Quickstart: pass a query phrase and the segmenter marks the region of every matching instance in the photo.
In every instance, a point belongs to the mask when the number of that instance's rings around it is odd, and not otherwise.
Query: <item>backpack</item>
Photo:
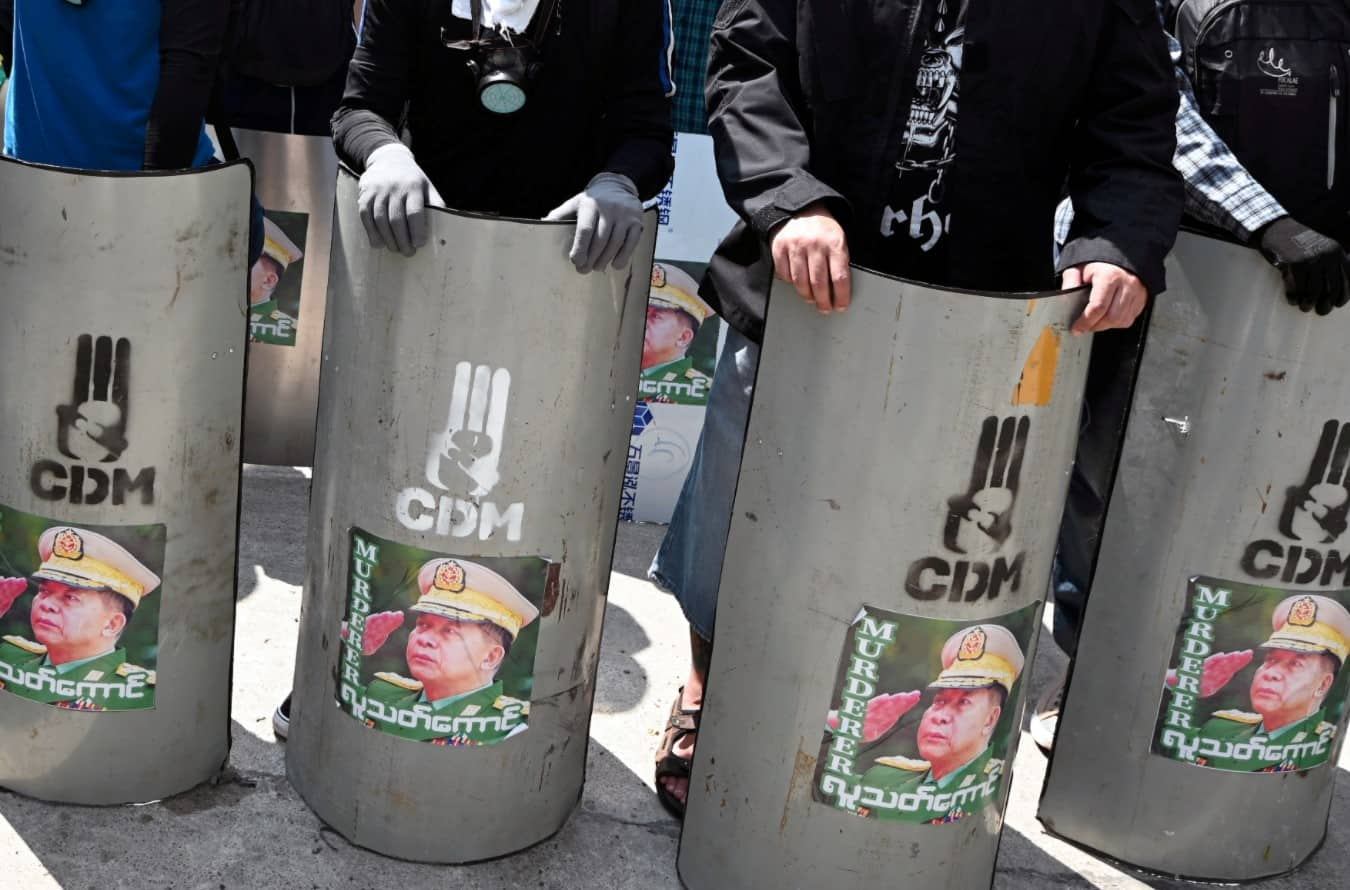
[[[1346,230],[1350,201],[1350,0],[1170,0],[1170,29],[1183,48],[1183,66],[1192,83],[1203,116],[1249,171],[1295,218],[1334,237]]]
[[[328,80],[348,61],[355,46],[352,0],[231,0],[231,23],[225,60],[233,72],[273,84],[295,87],[315,86]]]

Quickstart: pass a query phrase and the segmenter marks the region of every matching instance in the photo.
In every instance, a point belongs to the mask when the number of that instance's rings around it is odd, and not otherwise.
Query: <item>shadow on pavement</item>
[[[612,571],[643,581],[647,581],[647,572],[665,534],[667,526],[649,523],[621,522],[615,549]]]
[[[1012,890],[1016,888],[1049,887],[1094,890],[1097,886],[1046,853],[1015,829],[1005,825],[999,847],[998,868],[993,885],[996,890]]]
[[[248,522],[241,524],[239,550],[240,571],[237,599],[245,599],[258,587],[258,570],[267,577],[295,586],[302,585],[304,576],[310,480],[297,469],[249,465],[244,468],[240,514],[248,517]]]
[[[649,679],[646,670],[633,656],[651,646],[651,640],[640,624],[630,612],[611,600],[606,607],[605,628],[596,688],[594,711],[600,714],[614,714],[632,710],[640,704],[647,690]]]
[[[4,849],[5,872],[14,873],[16,856],[19,874],[34,873],[34,857],[60,887],[77,890],[253,890],[257,888],[384,888],[450,886],[472,890],[495,888],[571,888],[586,886],[661,890],[679,887],[673,872],[678,825],[666,816],[639,777],[592,739],[588,761],[589,780],[581,805],[557,836],[533,849],[505,859],[463,867],[429,866],[392,860],[352,846],[314,817],[284,777],[282,744],[266,742],[235,723],[231,764],[217,784],[202,786],[171,799],[141,806],[100,808],[49,805],[0,791],[0,815],[28,847]],[[447,813],[438,812],[427,817],[447,821]]]

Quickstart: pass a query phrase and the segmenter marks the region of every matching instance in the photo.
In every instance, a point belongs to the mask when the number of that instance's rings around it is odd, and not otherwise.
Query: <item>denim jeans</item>
[[[713,639],[717,599],[758,360],[758,348],[731,328],[715,373],[702,434],[668,529],[648,574],[653,583],[675,595],[694,631],[707,640]],[[1080,428],[1079,443],[1062,521],[1052,579],[1055,614],[1054,639],[1067,654],[1074,654],[1097,557],[1108,495],[1113,481],[1133,391],[1147,312],[1132,329],[1095,334]]]
[[[712,639],[719,587],[760,349],[730,327],[714,376],[704,422],[689,473],[680,492],[669,527],[648,573],[652,581],[675,596],[695,632],[708,641]]]

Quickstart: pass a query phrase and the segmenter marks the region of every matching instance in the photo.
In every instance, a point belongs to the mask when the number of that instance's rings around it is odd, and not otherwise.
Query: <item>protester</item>
[[[1185,213],[1191,223],[1255,247],[1282,272],[1287,300],[1299,309],[1325,315],[1350,300],[1344,242],[1350,234],[1350,203],[1342,202],[1339,213],[1327,210],[1328,199],[1309,199],[1293,188],[1287,196],[1298,201],[1299,209],[1342,241],[1312,229],[1294,217],[1213,128],[1188,75],[1182,43],[1169,32],[1167,36],[1179,94],[1176,128],[1178,143],[1174,163],[1185,182]],[[1075,654],[1104,518],[1105,502],[1132,394],[1133,367],[1138,358],[1143,331],[1137,329],[1097,338],[1089,372],[1083,428],[1060,533],[1053,586],[1055,642],[1070,656]],[[1029,730],[1039,747],[1048,751],[1053,744],[1066,680],[1062,675],[1035,704]],[[1305,138],[1293,141],[1327,146],[1324,118],[1304,120]],[[1062,243],[1068,234],[1074,207],[1066,201],[1057,219],[1057,237]],[[1287,177],[1266,160],[1270,179],[1281,182]],[[1174,4],[1158,0],[1158,13],[1166,20]],[[1252,125],[1253,131],[1269,131],[1268,127]],[[1266,10],[1280,13],[1278,4]]]
[[[230,3],[220,0],[127,0],[115,3],[79,3],[50,0],[14,0],[12,80],[6,110],[4,154],[25,161],[84,170],[127,171],[164,171],[202,167],[214,161],[214,149],[204,122],[230,24]],[[249,242],[250,264],[262,251],[262,209],[254,201]]]
[[[348,63],[354,50],[363,2],[344,0],[290,0],[284,4],[268,0],[239,0],[228,50],[229,59],[222,85],[223,120],[228,126],[250,130],[328,137],[331,133],[330,121],[343,95]]]
[[[77,169],[126,171],[183,169],[206,164],[214,154],[203,123],[228,27],[229,4],[220,0],[126,0],[116,3],[76,3],[45,0],[15,0],[12,84],[7,109],[5,154],[22,160]]]
[[[1177,96],[1162,31],[1148,0],[1013,1],[986,5],[944,0],[851,5],[846,15],[818,18],[816,4],[786,0],[730,0],[721,6],[713,31],[707,95],[719,173],[730,205],[743,218],[714,256],[701,293],[733,327],[717,370],[699,450],[650,575],[676,594],[691,622],[692,666],[657,758],[658,795],[669,810],[682,814],[712,638],[714,611],[770,277],[788,280],[823,315],[848,310],[850,262],[939,285],[1009,291],[1064,286],[1090,285],[1090,303],[1072,328],[1076,334],[1128,327],[1164,284],[1163,261],[1174,240],[1184,197],[1172,163]],[[1065,183],[1080,213],[1055,266],[1053,215]]]
[[[412,3],[369,0],[360,43],[350,67],[346,95],[334,121],[334,136],[341,158],[362,171],[360,209],[372,242],[411,255],[426,239],[425,208],[428,203],[525,218],[578,219],[572,258],[579,271],[627,263],[641,231],[641,200],[657,194],[671,173],[670,75],[663,65],[668,19],[664,0],[591,0],[573,5],[547,0],[518,3],[460,0],[451,5],[423,0]],[[508,33],[515,35],[510,64],[497,57]],[[469,12],[481,4],[483,29],[478,37]],[[405,106],[410,145],[399,141]]]
[[[523,218],[577,219],[570,257],[580,273],[628,264],[642,234],[642,201],[655,196],[672,174],[671,81],[666,62],[670,18],[665,0],[453,0],[368,0],[343,99],[332,124],[339,157],[361,173],[358,204],[371,245],[411,255],[426,243],[428,205]],[[289,730],[289,695],[273,715],[273,729],[283,738]]]

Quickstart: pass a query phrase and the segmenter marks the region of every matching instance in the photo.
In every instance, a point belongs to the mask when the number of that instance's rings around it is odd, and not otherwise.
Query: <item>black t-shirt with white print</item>
[[[957,103],[967,0],[924,0],[936,6],[923,43],[915,90],[904,126],[899,156],[896,160],[880,225],[881,234],[892,251],[890,269],[902,277],[941,284],[949,278],[947,238],[951,223],[947,194],[947,173],[954,158]]]

